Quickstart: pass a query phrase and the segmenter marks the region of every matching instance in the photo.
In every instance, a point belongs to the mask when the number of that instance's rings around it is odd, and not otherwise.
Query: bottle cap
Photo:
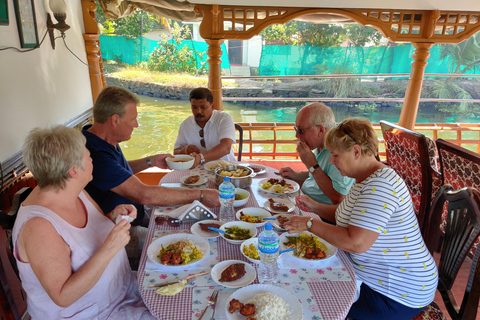
[[[229,182],[230,181],[230,177],[226,176],[224,178],[224,182]]]
[[[269,222],[268,221],[265,225],[265,230],[270,231],[272,230],[272,224]]]

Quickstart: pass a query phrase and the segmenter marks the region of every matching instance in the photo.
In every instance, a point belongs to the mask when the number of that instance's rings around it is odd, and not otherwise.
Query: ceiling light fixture
[[[65,39],[65,32],[71,27],[65,23],[66,17],[66,10],[67,8],[64,0],[50,0],[49,5],[57,22],[56,24],[53,23],[50,14],[47,13],[47,26],[50,37],[52,48],[55,49],[55,41],[54,30],[56,29],[61,32],[61,37]]]

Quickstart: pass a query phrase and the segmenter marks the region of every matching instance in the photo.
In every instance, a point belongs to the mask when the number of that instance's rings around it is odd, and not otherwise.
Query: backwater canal
[[[138,119],[139,127],[135,129],[130,140],[120,143],[127,160],[131,160],[159,153],[173,153],[173,148],[181,122],[191,114],[190,103],[186,100],[171,100],[155,98],[144,96],[139,96],[141,102],[138,108]],[[276,108],[272,106],[265,106],[242,104],[224,103],[223,109],[232,116],[235,122],[263,122],[294,123],[296,115],[303,105],[308,105],[308,101],[301,105],[292,103],[291,107]],[[337,122],[349,117],[356,117],[365,118],[376,124],[381,120],[385,120],[395,123],[399,122],[400,108],[386,108],[384,112],[364,112],[358,109],[346,107],[332,106]],[[470,117],[463,115],[453,116],[438,112],[418,112],[417,123],[478,123],[478,118]]]

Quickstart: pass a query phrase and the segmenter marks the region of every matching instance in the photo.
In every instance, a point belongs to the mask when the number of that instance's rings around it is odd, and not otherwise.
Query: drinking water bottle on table
[[[279,256],[279,237],[277,233],[272,230],[272,224],[268,222],[265,225],[265,230],[261,232],[258,238],[258,247],[260,259],[260,263],[258,271],[258,279],[260,283],[276,283],[278,280],[278,267],[277,260]]]
[[[224,181],[219,187],[220,206],[219,220],[223,222],[235,221],[234,209],[233,205],[235,200],[235,189],[234,185],[230,181],[230,177],[224,177]]]

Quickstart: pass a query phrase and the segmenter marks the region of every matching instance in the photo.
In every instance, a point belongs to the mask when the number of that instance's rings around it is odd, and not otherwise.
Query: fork
[[[299,215],[302,216],[303,216],[303,213],[300,207],[296,202],[296,199],[295,198],[300,195],[300,192],[298,192],[298,194],[294,196],[293,195],[293,200],[289,193],[288,198],[296,207],[297,207],[299,211]]]
[[[217,299],[218,295],[218,291],[216,290],[214,290],[209,300],[208,301],[209,305],[204,309],[199,319],[197,320],[201,320],[206,312],[210,306],[213,306],[214,308],[213,314],[211,319],[213,319],[213,315],[215,314],[215,306]]]

